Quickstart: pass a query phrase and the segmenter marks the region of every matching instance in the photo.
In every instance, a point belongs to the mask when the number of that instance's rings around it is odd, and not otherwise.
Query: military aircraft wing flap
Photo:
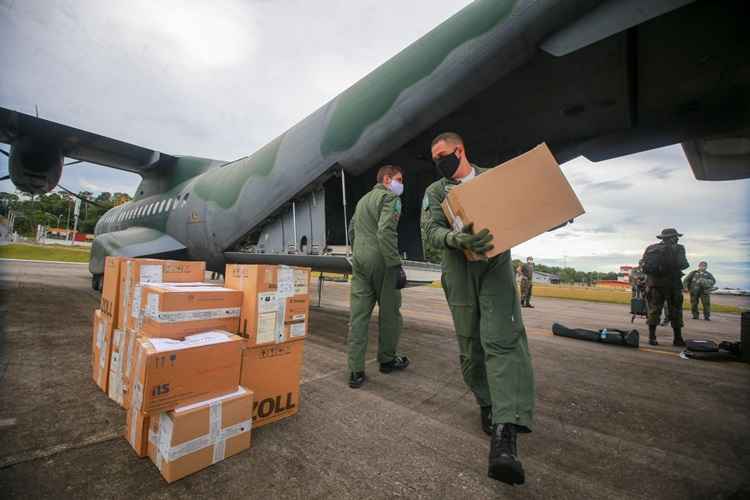
[[[58,147],[64,156],[109,167],[136,173],[141,173],[157,165],[160,161],[167,160],[174,157],[160,152],[114,139],[8,109],[0,107],[0,142],[7,143],[12,145],[24,139]]]

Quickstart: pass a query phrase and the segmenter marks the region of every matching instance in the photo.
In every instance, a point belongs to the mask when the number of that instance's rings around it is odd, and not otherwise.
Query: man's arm
[[[692,271],[688,274],[683,282],[684,287],[689,290],[690,290],[692,286],[692,283],[696,270]]]
[[[708,288],[713,287],[714,287],[716,283],[716,281],[714,277],[710,272],[706,272],[707,275],[710,283]]]
[[[402,265],[398,249],[398,236],[397,227],[401,212],[399,198],[391,193],[386,193],[383,198],[381,208],[378,224],[378,229],[377,236],[379,249],[387,267]]]
[[[428,189],[425,195],[429,206],[430,216],[425,224],[425,229],[426,237],[433,248],[440,249],[448,248],[446,241],[447,235],[451,232],[451,228],[441,206],[442,201],[433,190]]]
[[[680,245],[678,245],[678,259],[677,257],[678,265],[680,270],[683,270],[689,267],[689,263],[686,259],[686,255],[684,246]]]

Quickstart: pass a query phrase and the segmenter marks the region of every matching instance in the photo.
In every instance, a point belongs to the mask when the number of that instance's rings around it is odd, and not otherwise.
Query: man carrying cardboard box
[[[438,135],[432,142],[431,155],[442,178],[427,187],[424,204],[430,211],[430,217],[425,225],[426,236],[432,246],[443,249],[442,266],[442,283],[451,311],[459,345],[461,366],[465,382],[472,390],[480,406],[482,429],[492,437],[488,468],[488,477],[510,484],[524,484],[523,466],[517,457],[516,434],[531,432],[535,395],[534,378],[509,250],[489,259],[474,261],[467,260],[465,249],[480,255],[492,250],[492,235],[485,229],[473,235],[470,223],[460,231],[453,231],[441,207],[448,191],[459,184],[474,180],[486,170],[469,163],[463,141],[459,135],[451,132]]]

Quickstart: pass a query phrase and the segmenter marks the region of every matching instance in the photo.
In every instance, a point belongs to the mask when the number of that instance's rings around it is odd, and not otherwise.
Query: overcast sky
[[[37,106],[41,117],[165,152],[230,160],[253,152],[467,4],[467,0],[358,0],[197,2],[132,0],[127,2],[0,0],[0,57],[4,64],[0,81],[0,106],[32,114]],[[723,182],[696,182],[679,145],[595,164],[580,158],[562,166],[587,211],[571,227],[541,236],[514,249],[514,256],[534,255],[538,263],[568,265],[584,270],[616,271],[619,265],[636,263],[643,250],[665,226],[680,230],[692,266],[705,259],[722,286],[750,288],[750,180]],[[73,190],[134,192],[140,177],[110,169],[80,164],[65,169],[61,184]],[[0,182],[0,191],[14,191],[11,182]],[[0,172],[8,172],[5,157],[0,155]]]

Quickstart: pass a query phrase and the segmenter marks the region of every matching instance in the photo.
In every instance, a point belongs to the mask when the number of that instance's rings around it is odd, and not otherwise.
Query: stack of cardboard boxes
[[[106,261],[101,306],[95,313],[92,343],[92,376],[99,387],[126,410],[126,438],[139,456],[149,456],[167,481],[171,482],[249,448],[251,429],[295,414],[299,405],[299,388],[303,343],[308,330],[309,302],[308,295],[309,269],[280,266],[228,266],[225,287],[203,282],[205,263],[108,257]]]

